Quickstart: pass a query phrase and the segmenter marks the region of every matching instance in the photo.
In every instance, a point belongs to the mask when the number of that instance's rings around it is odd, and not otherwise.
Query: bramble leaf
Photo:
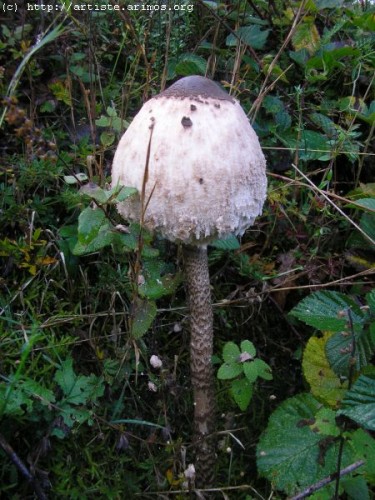
[[[309,325],[323,331],[325,330],[335,332],[347,329],[348,318],[346,310],[351,307],[354,330],[361,330],[365,316],[354,300],[346,295],[337,292],[329,291],[319,291],[308,296],[297,304],[297,306],[293,308],[290,314]]]
[[[332,334],[328,331],[322,338],[314,337],[310,338],[305,349],[302,364],[304,376],[310,385],[312,394],[317,398],[323,401],[332,407],[337,407],[344,396],[348,383],[342,383],[337,375],[333,371],[330,366],[325,353],[325,349],[326,343]]]
[[[367,429],[374,431],[375,429],[375,378],[365,375],[361,375],[346,394],[342,402],[342,408],[337,412],[350,418],[360,425]]]
[[[257,463],[260,474],[270,480],[276,489],[282,490],[291,495],[316,482],[332,473],[336,470],[337,462],[338,444],[334,439],[336,432],[331,435],[323,436],[318,432],[314,432],[311,427],[316,421],[316,417],[321,407],[320,403],[310,394],[300,394],[283,402],[271,416],[266,430],[261,437],[257,449]],[[342,458],[342,467],[349,465],[353,460],[353,451],[345,446]]]

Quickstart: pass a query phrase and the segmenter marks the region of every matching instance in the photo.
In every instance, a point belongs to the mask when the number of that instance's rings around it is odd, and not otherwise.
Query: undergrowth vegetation
[[[154,1],[147,3],[113,2],[57,1],[48,4],[0,2],[0,126],[2,130],[0,177],[0,498],[192,498],[194,483],[191,449],[192,398],[189,377],[187,309],[179,247],[143,231],[119,217],[115,204],[133,193],[132,188],[118,189],[110,185],[111,162],[118,140],[144,101],[182,76],[197,74],[213,78],[242,103],[260,139],[268,164],[268,199],[262,216],[240,241],[234,238],[217,241],[210,247],[209,257],[215,317],[215,363],[219,420],[216,483],[210,497],[242,499],[311,495],[315,498],[373,498],[375,480],[375,372],[373,364],[375,344],[375,206],[374,127],[375,8],[369,1],[317,0]]]

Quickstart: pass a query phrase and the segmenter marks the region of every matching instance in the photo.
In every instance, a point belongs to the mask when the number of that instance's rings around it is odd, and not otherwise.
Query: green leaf
[[[121,202],[125,200],[129,197],[134,195],[138,193],[138,189],[131,187],[119,186],[115,186],[109,191],[110,195],[108,199],[110,201],[117,203],[117,202]]]
[[[235,378],[243,372],[243,368],[241,364],[239,363],[223,363],[220,367],[217,374],[218,379],[223,380],[227,380]]]
[[[224,345],[223,352],[223,360],[227,363],[238,363],[239,361],[240,354],[240,350],[238,346],[233,342],[228,342]]]
[[[22,389],[25,393],[38,399],[42,405],[47,406],[51,403],[55,402],[55,397],[53,391],[43,386],[37,382],[30,379],[26,379],[21,385]]]
[[[104,204],[107,202],[108,196],[106,191],[96,184],[92,182],[89,182],[81,187],[79,191],[80,193],[85,195],[89,197],[90,199],[94,199],[98,204]]]
[[[375,211],[375,198],[361,198],[363,199],[359,199],[355,200],[355,205],[350,205],[352,204],[348,205],[355,208],[359,208],[358,205],[361,207],[365,208],[363,209],[368,209],[371,211]]]
[[[328,331],[322,338],[312,337],[309,340],[305,349],[302,364],[304,376],[310,385],[312,394],[317,398],[323,401],[329,405],[336,408],[340,403],[344,396],[347,388],[347,383],[343,384],[340,379],[331,368],[327,359],[325,352],[326,343],[332,334]]]
[[[275,121],[278,127],[278,130],[284,131],[289,129],[291,126],[291,117],[289,113],[284,110],[277,112],[275,116]]]
[[[359,224],[362,230],[373,240],[375,240],[375,215],[372,213],[367,213],[363,214],[360,220],[360,224]]]
[[[61,366],[56,373],[54,378],[62,390],[64,395],[64,399],[65,403],[77,405],[82,404],[86,404],[90,401],[94,401],[98,397],[102,396],[104,392],[104,384],[102,379],[97,377],[93,374],[88,377],[81,375],[77,376],[74,372],[73,367],[73,358],[68,358],[60,364]]]
[[[336,423],[336,412],[329,408],[323,407],[316,413],[314,421],[310,426],[311,430],[316,433],[327,436],[339,436],[341,431],[340,430]]]
[[[245,44],[250,46],[255,49],[263,49],[266,43],[269,34],[271,30],[270,29],[262,30],[259,25],[252,25],[248,26],[244,26],[237,29],[235,33],[236,33],[237,37],[232,34],[229,35],[226,40],[226,45],[230,47],[236,45],[238,41],[237,36]]]
[[[365,460],[364,469],[366,478],[373,484],[375,483],[375,439],[367,432],[362,429],[357,429],[351,436],[350,444],[354,449],[357,455],[357,459],[361,459]]]
[[[299,139],[296,133],[286,133],[280,134],[280,139],[285,145],[293,150],[299,149],[299,159],[306,161],[314,160],[323,161],[328,161],[331,157],[331,152],[329,144],[327,144],[327,138],[325,134],[310,130],[303,130]]]
[[[89,182],[80,188],[80,193],[85,195],[94,200],[100,205],[108,203],[112,204],[124,201],[129,197],[137,193],[138,192],[136,188],[128,187],[117,185],[108,190],[103,189],[95,183]]]
[[[375,315],[375,289],[374,289],[367,294],[366,295],[366,300],[372,314],[373,315]]]
[[[183,76],[187,76],[196,74],[201,75],[205,75],[207,65],[207,61],[202,57],[195,54],[187,53],[180,56],[176,65],[174,69],[175,69],[176,74]]]
[[[321,330],[340,331],[347,329],[348,317],[346,311],[350,307],[352,311],[352,317],[355,330],[362,328],[362,324],[364,320],[364,315],[360,310],[357,304],[351,298],[344,294],[331,291],[319,291],[310,295],[301,301],[297,306],[293,308],[290,314],[309,325]]]
[[[315,0],[316,7],[320,10],[325,9],[333,9],[341,7],[343,3],[343,0]]]
[[[240,245],[236,236],[232,235],[229,236],[223,239],[219,239],[214,241],[210,243],[210,246],[212,246],[216,248],[229,251],[234,250],[240,249]]]
[[[156,305],[153,301],[145,300],[139,298],[134,301],[132,305],[131,333],[131,336],[136,339],[140,339],[150,328],[155,318],[157,313],[157,309]]]
[[[305,22],[299,23],[295,31],[292,38],[292,42],[296,50],[307,49],[310,54],[314,53],[319,45],[320,41],[320,38],[318,30],[314,22],[312,17],[305,17]]]
[[[325,115],[320,113],[313,113],[309,116],[315,124],[319,127],[330,137],[337,137],[338,133],[336,124],[330,119]]]
[[[148,299],[155,300],[163,296],[173,293],[180,281],[180,275],[174,275],[168,272],[168,266],[164,261],[157,259],[148,259],[143,261],[143,267],[140,276],[141,284],[138,288],[140,296]]]
[[[285,108],[284,104],[280,98],[276,96],[271,95],[267,95],[264,99],[263,102],[263,106],[268,113],[270,113],[274,115],[285,110]]]
[[[370,363],[372,357],[375,350],[375,333],[368,329],[361,332],[355,333],[355,347],[354,358],[352,354],[352,346],[353,338],[348,329],[345,331],[339,332],[332,335],[327,342],[326,347],[326,355],[331,367],[337,375],[341,375],[348,376],[350,368],[354,361],[356,370],[359,371]]]
[[[97,236],[102,225],[105,220],[105,214],[103,210],[97,209],[93,209],[90,207],[88,207],[82,211],[79,217],[78,230],[78,241],[82,244],[86,245],[89,243]]]
[[[113,228],[108,224],[103,224],[99,229],[98,234],[93,237],[88,243],[81,243],[79,240],[76,244],[73,249],[73,254],[78,256],[96,252],[107,246],[111,245],[114,240],[119,235],[113,231]]]
[[[266,430],[261,437],[257,449],[257,463],[259,473],[272,482],[274,488],[285,491],[288,495],[292,495],[336,471],[337,462],[338,444],[334,442],[334,436],[323,436],[319,433],[312,430],[311,426],[315,421],[315,417],[322,405],[310,394],[300,394],[283,402],[271,416]],[[342,459],[342,467],[349,465],[353,458],[353,452],[347,447],[344,451]]]
[[[231,393],[236,403],[242,411],[245,411],[249,404],[251,400],[253,391],[252,386],[247,379],[243,378],[239,380],[234,380],[231,385]]]
[[[255,364],[258,374],[258,376],[266,380],[272,380],[273,376],[272,375],[270,366],[267,363],[260,359],[256,359],[251,363]]]
[[[342,408],[337,412],[350,418],[360,425],[367,429],[374,431],[375,429],[375,378],[365,375],[361,375],[357,380],[352,387],[346,394],[342,402]]]
[[[33,401],[29,394],[25,393],[16,383],[11,387],[9,392],[9,388],[8,384],[0,383],[0,418],[3,414],[11,416],[18,416],[33,412]]]
[[[340,486],[341,486],[349,499],[353,500],[370,500],[369,490],[368,485],[364,477],[358,475],[354,477],[343,477],[340,481]]]
[[[252,384],[255,382],[259,375],[258,368],[254,361],[248,361],[243,364],[243,371],[248,381]]]
[[[100,142],[102,146],[107,147],[111,146],[114,142],[116,138],[114,132],[109,131],[105,131],[101,133],[100,138]]]
[[[88,180],[88,178],[86,174],[82,173],[78,173],[74,175],[76,176],[71,175],[67,175],[63,177],[65,182],[68,184],[72,185],[74,184],[78,184],[78,182],[83,182],[87,180]]]
[[[246,352],[247,353],[251,355],[249,356],[255,357],[256,355],[256,349],[254,345],[251,341],[247,340],[243,340],[240,345],[241,347],[241,351],[242,353]]]

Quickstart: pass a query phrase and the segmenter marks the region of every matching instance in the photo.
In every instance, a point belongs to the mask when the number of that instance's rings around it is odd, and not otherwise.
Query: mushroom
[[[118,204],[118,211],[126,220],[141,221],[143,226],[172,241],[182,244],[190,313],[190,328],[191,332],[190,353],[191,375],[194,399],[194,441],[196,449],[197,486],[210,485],[213,479],[215,458],[215,414],[214,379],[211,361],[213,350],[213,318],[206,244],[231,234],[242,235],[261,212],[266,195],[265,159],[257,137],[238,101],[211,80],[200,76],[190,76],[181,79],[145,103],[121,139],[115,154],[112,171],[112,183],[137,188],[138,194]]]

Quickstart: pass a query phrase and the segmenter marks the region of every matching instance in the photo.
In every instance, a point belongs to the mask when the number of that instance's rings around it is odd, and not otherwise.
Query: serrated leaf
[[[234,378],[241,374],[243,372],[243,368],[241,364],[237,363],[223,363],[219,368],[217,375],[217,378],[221,380],[229,380]]]
[[[343,477],[340,481],[340,486],[341,486],[349,499],[353,500],[370,500],[369,489],[366,480],[363,476],[358,475],[354,477]]]
[[[352,317],[355,330],[361,329],[364,318],[364,314],[360,310],[357,304],[349,296],[337,292],[327,291],[319,291],[310,295],[297,304],[297,306],[293,308],[290,314],[309,325],[321,330],[329,330],[334,332],[346,330],[348,318],[345,312],[350,307],[352,311]]]
[[[92,374],[89,377],[81,375],[77,376],[74,372],[73,367],[73,358],[68,358],[61,363],[61,366],[56,373],[54,378],[62,390],[64,395],[64,401],[69,404],[79,405],[80,404],[87,404],[87,402],[94,400],[98,397],[102,396],[104,392],[104,387],[103,380]]]
[[[337,413],[331,409],[326,407],[323,407],[317,412],[313,423],[310,424],[310,427],[313,432],[328,436],[339,436],[341,432],[339,427],[337,426],[335,418]]]
[[[350,443],[353,447],[357,455],[357,459],[362,459],[366,462],[363,467],[364,469],[366,478],[374,485],[375,479],[375,439],[367,432],[362,429],[358,429],[349,437],[351,438]]]
[[[275,121],[280,130],[283,131],[288,130],[291,126],[291,117],[289,113],[284,110],[277,112],[275,116]]]
[[[361,375],[357,380],[352,387],[346,394],[342,402],[342,408],[337,412],[350,418],[360,425],[367,429],[374,431],[375,429],[375,378],[365,375]]]
[[[3,416],[3,414],[11,416],[18,416],[23,415],[32,411],[33,407],[33,401],[29,394],[25,393],[21,388],[15,385],[10,389],[10,393],[8,393],[8,386],[4,383],[0,383],[0,409],[1,411],[0,416]]]
[[[223,350],[223,360],[227,363],[238,363],[240,355],[240,350],[238,346],[233,342],[228,342],[224,345]]]
[[[268,113],[275,114],[284,111],[285,107],[284,104],[280,98],[276,96],[271,95],[267,95],[264,99],[263,102],[263,106]]]
[[[76,424],[81,424],[87,422],[92,426],[91,412],[87,408],[79,406],[80,407],[71,406],[68,402],[64,401],[59,403],[59,410],[60,414],[63,418],[65,425],[71,428]],[[66,437],[66,433],[54,433],[57,437],[62,438]]]
[[[337,375],[349,376],[350,367],[354,363],[356,370],[359,371],[369,364],[375,350],[375,331],[374,333],[370,330],[365,330],[355,334],[355,346],[354,357],[352,354],[352,347],[353,339],[348,330],[344,332],[339,332],[332,335],[327,342],[326,347],[326,355],[331,367]]]
[[[132,305],[131,334],[132,337],[136,339],[140,339],[150,328],[156,316],[157,312],[157,308],[155,303],[151,301],[137,298]]]
[[[334,442],[332,437],[323,437],[318,433],[311,430],[310,426],[315,420],[315,416],[322,405],[310,394],[301,394],[283,402],[271,416],[266,430],[261,437],[257,449],[257,463],[259,473],[270,480],[275,488],[284,491],[289,495],[295,494],[304,488],[335,472],[337,464],[338,443]],[[353,452],[346,447],[342,459],[342,468],[350,464],[353,458]]]
[[[320,113],[313,113],[309,116],[315,124],[319,127],[330,137],[336,137],[338,133],[337,131],[337,127],[333,121],[325,115],[324,115]]]
[[[232,235],[231,235],[227,237],[222,239],[216,240],[210,243],[210,246],[212,246],[216,248],[229,251],[234,250],[240,249],[240,245],[236,236]]]
[[[207,65],[207,61],[202,57],[195,54],[188,53],[180,56],[176,65],[174,69],[177,74],[183,76],[187,76],[196,74],[203,75],[205,74]]]
[[[249,354],[253,357],[257,356],[256,355],[256,349],[254,345],[251,341],[247,340],[245,340],[240,343],[241,348],[241,352],[243,353],[245,352]]]
[[[329,160],[331,157],[331,151],[329,146],[327,143],[327,138],[325,134],[310,130],[303,130],[299,138],[296,133],[285,133],[280,136],[280,140],[288,147],[294,150],[298,149],[300,159],[306,161],[312,160],[325,161]]]
[[[342,383],[338,377],[331,368],[325,354],[325,346],[327,341],[332,334],[328,331],[322,338],[312,337],[309,340],[304,352],[302,365],[305,378],[310,385],[312,394],[316,397],[332,407],[336,408],[344,397],[348,384]]]
[[[231,385],[231,393],[236,403],[242,411],[245,411],[249,404],[251,400],[253,391],[252,386],[247,379],[243,378],[239,380],[234,380]]]
[[[255,49],[262,49],[266,42],[271,29],[261,30],[259,25],[253,24],[249,26],[245,26],[238,28],[235,32],[237,36],[231,34],[227,37],[226,41],[226,45],[230,47],[235,46],[238,42],[238,38],[245,44],[250,46]]]
[[[53,391],[43,386],[37,382],[30,379],[28,379],[23,382],[21,386],[23,391],[27,394],[32,396],[38,399],[42,405],[47,406],[51,403],[55,402],[55,397]]]

